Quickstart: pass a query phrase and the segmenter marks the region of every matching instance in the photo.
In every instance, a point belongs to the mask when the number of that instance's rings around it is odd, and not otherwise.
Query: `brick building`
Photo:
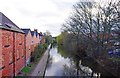
[[[39,34],[37,30],[38,29],[34,29],[34,32],[36,36],[36,38],[34,39],[36,46],[40,43]]]
[[[39,38],[40,44],[44,44],[45,42],[44,36],[43,35],[41,31],[39,34]]]
[[[34,38],[35,39],[36,39],[36,35],[35,35],[34,31],[31,31],[32,38],[30,39],[32,40],[31,47],[31,51],[34,52],[35,42]]]
[[[31,49],[32,39],[31,30],[29,29],[21,29],[24,31],[25,35],[25,43],[26,45],[25,46],[26,52],[25,56],[26,54],[26,60],[25,58],[26,62],[26,65],[30,63],[31,53]]]
[[[36,29],[33,31],[31,31],[32,38],[31,49],[32,47],[32,52],[33,52],[35,47],[40,43],[39,40],[40,42],[39,35]]]
[[[0,78],[3,76],[16,76],[22,69],[25,65],[26,63],[26,65],[30,63],[30,59],[32,54],[33,51],[34,53],[34,48],[40,44],[44,44],[44,35],[43,37],[42,33],[38,33],[37,29],[34,29],[34,31],[32,31],[29,29],[21,29],[8,18],[2,13],[0,13]]]
[[[25,52],[25,48],[24,50],[25,44],[25,35],[23,31],[8,18],[2,13],[0,13],[0,76],[10,76],[17,75],[20,70],[24,67],[25,63],[25,54],[24,56]]]

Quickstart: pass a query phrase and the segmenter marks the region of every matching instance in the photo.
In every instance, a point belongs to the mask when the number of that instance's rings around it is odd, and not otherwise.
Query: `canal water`
[[[49,59],[45,73],[45,76],[74,76],[78,75],[76,73],[76,69],[74,61],[73,61],[68,57],[63,57],[62,54],[61,55],[58,51],[58,47],[56,46],[54,47],[52,47],[49,53],[50,55]],[[105,70],[90,58],[84,58],[86,59],[81,59],[79,63],[79,68],[80,68],[79,72],[79,76],[89,77],[93,76],[98,78],[110,76],[112,77],[111,73],[110,73]]]

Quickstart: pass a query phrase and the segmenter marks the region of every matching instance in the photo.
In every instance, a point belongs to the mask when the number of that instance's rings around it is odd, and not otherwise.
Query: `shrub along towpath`
[[[48,58],[50,47],[52,45],[49,45],[48,49],[46,51],[43,55],[41,59],[38,64],[39,65],[36,65],[35,69],[31,72],[32,73],[28,75],[31,76],[44,76],[44,73],[46,66]]]

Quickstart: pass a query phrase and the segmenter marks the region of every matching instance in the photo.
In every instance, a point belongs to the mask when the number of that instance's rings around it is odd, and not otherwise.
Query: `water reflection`
[[[45,76],[63,76],[64,67],[65,63],[67,65],[69,65],[70,60],[67,58],[62,57],[61,55],[57,53],[58,51],[57,52],[57,47],[55,47],[51,49],[50,52],[50,60],[47,67],[46,71]]]
[[[50,51],[50,56],[49,60],[45,74],[45,76],[77,76],[77,69],[76,68],[75,61],[74,61],[70,58],[69,54],[66,54],[62,51],[60,52],[58,52],[58,49],[56,45],[55,47],[53,47]],[[78,76],[81,76],[79,77],[83,76],[89,78],[94,76],[94,78],[96,77],[99,78],[101,76],[113,76],[108,72],[106,71],[101,67],[94,61],[90,58],[84,58],[80,60],[79,65],[79,74]],[[66,56],[68,55],[68,57]],[[65,59],[64,57],[65,55]]]

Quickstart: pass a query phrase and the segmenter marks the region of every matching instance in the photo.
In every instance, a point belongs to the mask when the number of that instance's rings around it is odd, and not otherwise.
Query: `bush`
[[[38,44],[40,45],[36,46],[32,55],[31,60],[33,62],[37,61],[37,59],[41,57],[45,50],[47,49],[48,45],[49,44]]]

